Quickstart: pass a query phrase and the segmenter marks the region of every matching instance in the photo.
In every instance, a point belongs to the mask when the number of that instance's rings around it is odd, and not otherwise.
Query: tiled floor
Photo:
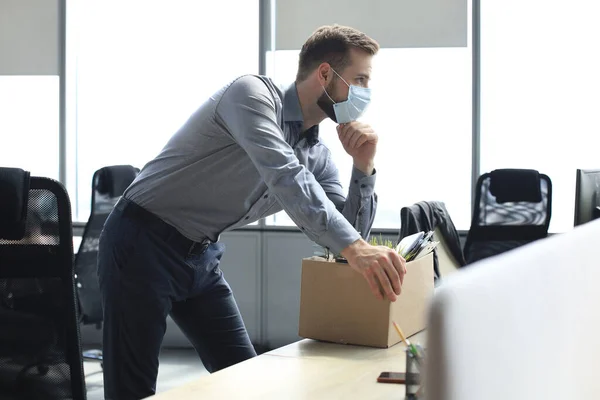
[[[157,392],[162,392],[189,382],[195,380],[201,376],[208,374],[194,350],[190,349],[164,349],[161,351],[159,371],[157,385]],[[103,385],[102,370],[98,362],[89,362],[84,362],[88,400],[99,400],[104,399],[103,390]]]

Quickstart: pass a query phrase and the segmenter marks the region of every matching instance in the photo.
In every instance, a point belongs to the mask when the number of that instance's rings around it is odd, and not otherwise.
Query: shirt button
[[[367,186],[365,184],[361,184],[360,186],[361,188],[365,188]]]
[[[361,211],[359,211],[358,214],[358,216],[362,216],[363,212]]]
[[[358,184],[358,180],[357,179],[353,181],[355,182],[353,183]]]
[[[246,215],[245,220],[247,220],[251,217],[247,216]]]
[[[265,199],[269,198],[268,197],[268,194],[266,194],[262,197]]]

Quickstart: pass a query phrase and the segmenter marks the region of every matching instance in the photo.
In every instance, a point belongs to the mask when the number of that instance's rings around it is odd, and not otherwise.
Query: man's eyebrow
[[[367,79],[368,80],[370,80],[370,78],[369,74],[361,73],[357,74],[357,77],[363,77]]]

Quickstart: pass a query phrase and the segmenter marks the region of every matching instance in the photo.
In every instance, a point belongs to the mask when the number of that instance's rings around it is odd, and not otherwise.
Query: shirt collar
[[[286,122],[303,122],[303,117],[300,104],[297,90],[295,82],[285,89],[284,94],[284,108],[283,106],[284,120]]]
[[[304,121],[301,108],[297,90],[295,82],[294,82],[285,89],[283,103],[283,116],[284,122],[293,123],[298,127],[297,133],[299,134],[302,128]],[[319,142],[318,133],[319,133],[318,124],[309,129],[300,136],[300,139],[305,138],[310,147]]]

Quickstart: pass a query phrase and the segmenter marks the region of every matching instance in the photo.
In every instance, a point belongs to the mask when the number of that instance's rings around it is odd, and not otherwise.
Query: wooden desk
[[[382,371],[405,371],[405,347],[402,342],[388,349],[382,349],[326,343],[309,340],[302,340],[201,378],[194,382],[152,397],[157,400],[226,399],[345,399],[402,399],[405,393],[404,385],[376,383],[376,379]],[[410,338],[415,343],[424,343],[426,333],[422,332]]]

